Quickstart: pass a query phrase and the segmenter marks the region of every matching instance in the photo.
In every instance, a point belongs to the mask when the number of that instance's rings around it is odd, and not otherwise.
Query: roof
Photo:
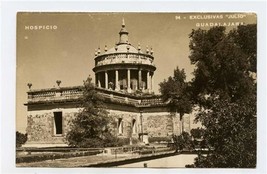
[[[103,53],[100,55],[104,55],[116,53],[142,53],[141,49],[139,52],[134,46],[133,46],[129,44],[120,44],[118,45],[117,45],[114,47]]]

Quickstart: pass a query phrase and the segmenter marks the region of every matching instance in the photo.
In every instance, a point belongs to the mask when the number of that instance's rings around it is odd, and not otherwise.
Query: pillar
[[[149,93],[150,91],[150,74],[148,70],[147,72],[147,89]]]
[[[115,70],[115,90],[118,91],[119,91],[119,79],[118,81],[119,77],[118,70]]]
[[[153,92],[153,88],[154,80],[153,76],[154,74],[152,72],[151,77],[151,92]]]
[[[130,73],[130,69],[127,69],[127,92],[130,93],[131,92],[130,81],[131,80],[130,77],[131,76]]]
[[[106,70],[105,73],[105,88],[108,89],[108,74]]]
[[[141,69],[139,69],[138,74],[138,89],[142,89],[142,73]]]
[[[98,76],[96,72],[95,75],[95,86],[98,87],[98,78],[97,80]]]
[[[98,79],[97,77],[98,82],[97,80],[98,87],[101,87],[101,83],[100,78],[101,80],[101,74],[99,73],[97,73]]]

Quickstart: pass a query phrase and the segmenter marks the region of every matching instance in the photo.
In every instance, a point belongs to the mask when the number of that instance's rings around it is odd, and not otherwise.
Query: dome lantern
[[[119,33],[120,35],[120,40],[118,44],[128,44],[129,40],[128,42],[128,34],[129,34],[125,27],[125,24],[124,19],[123,17],[122,23],[122,27]]]

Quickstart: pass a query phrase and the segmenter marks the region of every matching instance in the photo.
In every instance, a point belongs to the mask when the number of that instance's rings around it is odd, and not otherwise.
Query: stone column
[[[119,71],[117,70],[115,70],[115,90],[118,91],[119,91],[120,88],[119,83]]]
[[[155,74],[151,74],[151,92],[153,92],[153,88],[154,80],[153,75]]]
[[[98,80],[97,83],[98,87],[101,87],[101,83],[100,78],[101,80],[101,74],[99,73],[97,73],[98,78],[96,79]]]
[[[149,93],[150,91],[150,74],[148,70],[147,72],[147,89]]]
[[[127,92],[130,93],[131,92],[130,83],[131,79],[130,78],[131,74],[130,76],[130,69],[127,69]]]
[[[108,73],[109,72],[105,71],[105,88],[108,89]]]
[[[138,89],[143,89],[141,88],[142,86],[142,73],[141,69],[139,69],[138,74]]]
[[[96,72],[95,75],[95,86],[98,87],[98,79],[97,81],[98,76]]]

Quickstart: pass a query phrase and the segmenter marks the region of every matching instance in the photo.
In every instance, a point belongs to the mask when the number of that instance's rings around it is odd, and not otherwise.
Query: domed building
[[[95,66],[93,70],[95,73],[95,83],[97,92],[104,97],[106,106],[110,116],[116,124],[112,126],[113,134],[120,138],[129,138],[139,140],[147,144],[154,140],[159,139],[170,138],[173,134],[180,135],[182,127],[179,119],[179,115],[173,112],[167,107],[167,103],[162,101],[161,96],[153,94],[153,78],[155,73],[156,67],[153,63],[154,62],[153,49],[146,47],[145,51],[141,50],[140,43],[136,48],[129,42],[128,33],[123,20],[121,29],[119,33],[119,41],[113,48],[108,49],[106,45],[102,54],[99,47],[95,52]],[[83,86],[61,87],[59,81],[57,81],[58,86],[53,88],[43,89],[32,89],[29,83],[28,100],[26,104],[28,112],[27,119],[27,128],[28,140],[26,146],[63,146],[67,145],[65,138],[69,129],[69,123],[77,114],[80,110],[79,106],[80,102],[79,98],[82,96],[82,90]],[[184,115],[184,122],[183,131],[190,132],[190,115]]]
[[[128,31],[126,30],[124,21],[123,19],[122,27],[119,33],[120,37],[119,42],[113,48],[109,49],[105,46],[105,52],[101,54],[100,47],[95,53],[95,66],[93,70],[95,73],[95,77],[97,86],[102,88],[109,89],[117,91],[121,91],[129,93],[133,93],[139,90],[146,93],[150,93],[153,89],[153,76],[156,69],[155,65],[153,63],[154,60],[152,47],[151,50],[147,48],[145,53],[142,52],[139,44],[137,49],[130,44],[128,37]]]

